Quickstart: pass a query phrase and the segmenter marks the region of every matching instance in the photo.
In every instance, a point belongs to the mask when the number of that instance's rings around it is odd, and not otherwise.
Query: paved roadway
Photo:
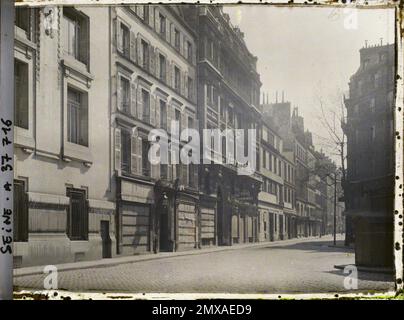
[[[58,288],[74,291],[131,292],[142,293],[154,292],[223,293],[312,293],[335,292],[347,293],[351,291],[344,288],[344,280],[346,276],[342,270],[335,269],[333,265],[346,265],[355,263],[353,251],[342,247],[342,241],[337,242],[341,247],[332,247],[331,237],[306,240],[298,239],[239,249],[182,256],[137,262],[113,266],[58,272]],[[393,277],[383,274],[359,272],[358,281],[358,290],[390,290],[394,289]],[[17,290],[25,288],[43,289],[43,280],[46,275],[18,276],[13,280]]]

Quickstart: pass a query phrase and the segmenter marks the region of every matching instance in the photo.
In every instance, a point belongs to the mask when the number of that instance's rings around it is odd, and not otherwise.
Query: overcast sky
[[[381,9],[375,10],[365,9],[350,11],[340,8],[298,8],[274,7],[251,5],[224,6],[224,11],[230,14],[232,24],[238,26],[245,34],[245,40],[250,52],[258,57],[258,70],[263,84],[260,92],[268,93],[270,102],[275,100],[275,93],[277,90],[279,100],[283,89],[285,93],[285,100],[291,101],[293,106],[299,106],[299,113],[305,117],[305,127],[312,131],[317,149],[323,148],[325,152],[331,154],[334,147],[326,130],[318,118],[321,113],[319,103],[320,98],[326,102],[326,113],[330,123],[334,122],[333,110],[340,115],[339,99],[343,93],[348,91],[348,84],[350,76],[359,68],[359,49],[364,46],[367,39],[368,45],[380,44],[382,38],[383,44],[394,42],[394,11],[390,9]]]

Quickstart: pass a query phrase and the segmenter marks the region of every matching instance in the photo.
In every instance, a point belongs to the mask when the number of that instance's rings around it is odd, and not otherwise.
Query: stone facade
[[[393,267],[393,202],[394,194],[393,190],[394,180],[394,131],[393,116],[394,90],[394,44],[365,47],[360,50],[360,65],[357,71],[351,78],[349,84],[350,89],[349,94],[345,101],[347,112],[347,119],[343,127],[347,137],[347,167],[348,171],[346,181],[343,186],[346,196],[345,200],[348,220],[347,230],[348,242],[355,242],[356,264],[371,267]],[[363,165],[364,161],[368,165]]]
[[[83,8],[79,10],[70,8],[54,8],[50,13],[40,9],[17,9],[15,32],[15,71],[16,93],[15,138],[15,214],[16,220],[14,254],[16,266],[24,266],[103,258],[103,240],[101,236],[101,224],[107,224],[105,237],[111,244],[115,242],[115,205],[109,170],[111,163],[109,153],[104,149],[108,147],[109,135],[109,103],[108,84],[109,64],[108,55],[98,55],[99,51],[108,52],[109,42],[108,34],[98,32],[108,19],[108,10],[104,8]],[[93,39],[78,53],[66,29],[68,24],[81,26],[81,39]],[[45,14],[49,15],[51,23],[45,23]],[[82,226],[78,226],[77,219]]]

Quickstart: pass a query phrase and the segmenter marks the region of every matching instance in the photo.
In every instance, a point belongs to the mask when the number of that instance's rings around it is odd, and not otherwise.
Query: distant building
[[[288,239],[296,236],[295,225],[295,198],[294,175],[295,169],[293,157],[288,157],[283,150],[283,141],[279,135],[270,125],[270,118],[264,116],[261,124],[260,173],[263,181],[259,198],[259,209],[260,221],[259,225],[260,241],[269,241]]]
[[[360,66],[349,82],[349,96],[345,100],[345,105],[347,109],[347,118],[343,128],[347,136],[347,180],[344,184],[346,211],[348,222],[353,220],[356,264],[374,267],[392,267],[393,261],[393,240],[394,156],[393,147],[394,135],[393,114],[394,92],[394,44],[365,47],[360,50]]]

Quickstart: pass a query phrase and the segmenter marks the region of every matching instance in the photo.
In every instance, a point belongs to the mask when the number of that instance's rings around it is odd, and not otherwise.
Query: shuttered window
[[[24,181],[15,180],[14,183],[14,213],[13,211],[14,217],[14,242],[24,242],[28,241],[28,197],[25,191],[25,186]]]
[[[131,171],[131,135],[128,131],[124,130],[121,130],[121,136],[122,134],[121,141],[122,154],[121,167],[122,171],[126,173],[130,173]]]
[[[86,198],[86,194],[84,190],[69,188],[67,190],[67,195],[70,199],[67,221],[67,234],[70,240],[88,240],[88,212]]]

